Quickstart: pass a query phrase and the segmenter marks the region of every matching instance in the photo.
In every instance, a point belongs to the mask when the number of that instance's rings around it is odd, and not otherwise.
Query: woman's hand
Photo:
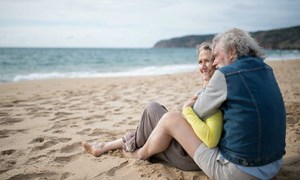
[[[184,102],[183,108],[188,107],[193,107],[193,106],[195,103],[198,97],[199,96],[195,96],[190,99],[185,103]]]

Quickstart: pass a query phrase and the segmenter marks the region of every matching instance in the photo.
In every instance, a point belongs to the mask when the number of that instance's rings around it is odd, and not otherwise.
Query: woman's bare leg
[[[167,112],[161,119],[151,134],[145,145],[141,148],[137,150],[132,153],[124,152],[125,156],[134,158],[143,159],[147,159],[153,155],[163,151],[167,149],[172,139],[174,138],[178,141],[191,157],[192,157],[199,146],[202,142],[195,134],[193,130],[190,125],[180,113],[172,112]]]
[[[96,142],[92,143],[82,142],[82,146],[84,147],[85,151],[97,157],[102,155],[102,154],[107,152],[111,150],[120,149],[123,147],[124,143],[122,139],[122,138],[109,142]]]
[[[162,116],[167,112],[166,108],[159,104],[155,102],[152,102],[148,103],[144,110],[140,123],[136,130],[137,134],[135,141],[137,147],[141,147],[144,145],[155,126]],[[112,150],[123,148],[124,143],[122,139],[123,138],[121,138],[114,141],[108,142],[98,142],[92,143],[82,142],[82,146],[84,147],[85,151],[95,156],[101,156],[102,154]]]

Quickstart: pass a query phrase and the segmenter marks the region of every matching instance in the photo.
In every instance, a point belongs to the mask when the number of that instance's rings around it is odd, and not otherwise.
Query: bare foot
[[[89,143],[87,142],[82,142],[82,146],[83,146],[86,152],[92,154],[92,155],[97,157],[102,155],[104,153],[103,148],[105,144],[106,143],[100,142]]]

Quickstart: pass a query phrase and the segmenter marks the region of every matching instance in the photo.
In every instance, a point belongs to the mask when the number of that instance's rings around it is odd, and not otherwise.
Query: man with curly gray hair
[[[214,65],[217,69],[208,84],[204,92],[198,97],[199,101],[194,104],[194,108],[199,117],[204,118],[220,109],[223,113],[223,132],[217,149],[211,150],[201,144],[194,154],[194,160],[205,173],[210,177],[214,179],[250,179],[254,178],[263,179],[272,179],[278,172],[282,163],[282,158],[285,152],[286,113],[282,96],[271,67],[264,63],[264,54],[262,49],[248,33],[239,29],[232,29],[217,35],[213,40],[213,53]]]
[[[219,44],[218,48],[220,48],[224,51],[221,52],[223,52],[230,56],[228,60],[232,60],[233,61],[243,56],[250,56],[263,59],[265,58],[265,54],[264,54],[263,50],[257,43],[247,32],[234,28],[224,33],[216,35],[213,40],[213,46],[216,50],[216,45]],[[223,63],[214,62],[218,65],[223,65]]]

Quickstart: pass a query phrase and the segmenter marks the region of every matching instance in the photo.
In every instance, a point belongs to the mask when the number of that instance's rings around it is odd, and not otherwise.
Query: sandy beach
[[[121,150],[112,151],[96,158],[84,152],[80,141],[109,141],[123,136],[125,132],[134,130],[138,123],[144,106],[150,101],[156,101],[164,105],[171,111],[181,111],[182,104],[200,88],[202,87],[201,80],[197,72],[182,74],[140,77],[100,78],[76,79],[59,79],[28,81],[13,83],[0,84],[0,179],[110,179],[209,179],[202,171],[183,171],[161,163],[152,164],[146,161],[130,159],[124,157]],[[268,62],[273,68],[284,98],[287,114],[286,153],[284,157],[283,166],[278,175],[275,179],[299,179],[300,173],[300,60],[294,61],[284,61]]]

